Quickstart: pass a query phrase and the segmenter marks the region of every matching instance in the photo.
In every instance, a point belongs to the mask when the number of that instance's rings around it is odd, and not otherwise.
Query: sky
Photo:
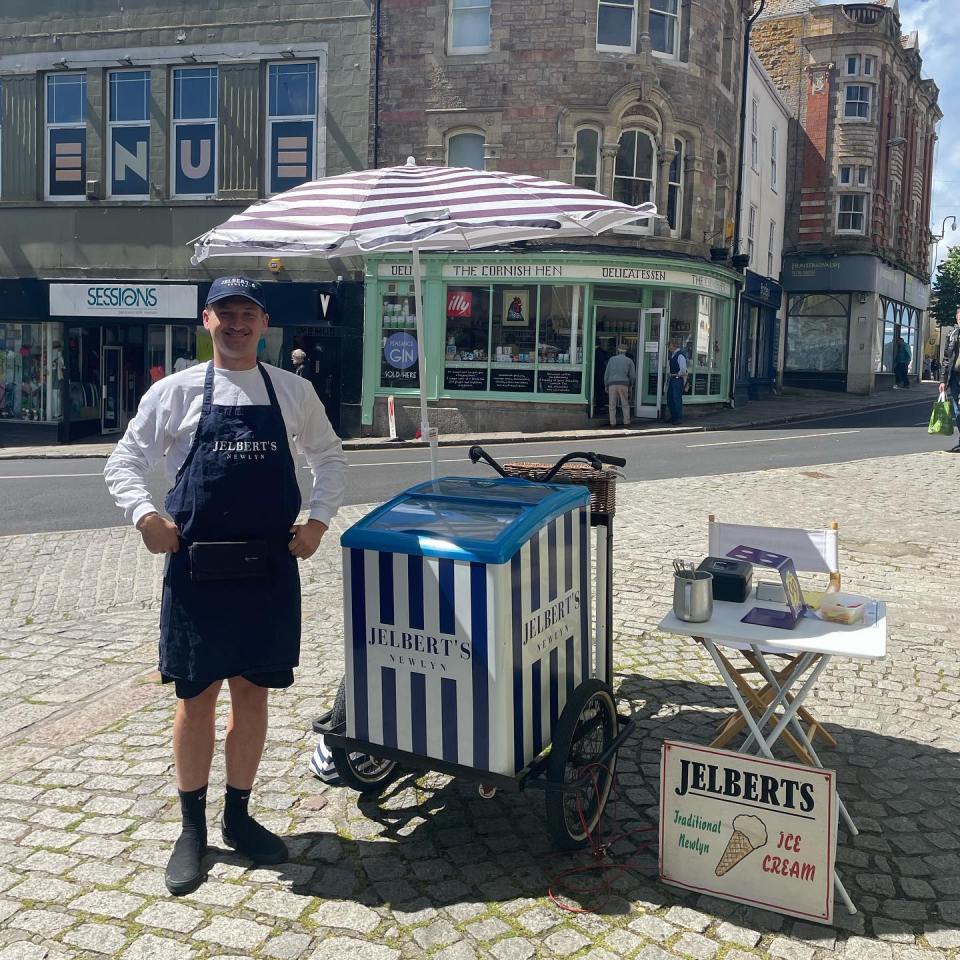
[[[944,216],[954,215],[958,216],[958,229],[954,234],[947,223],[945,239],[939,243],[938,258],[942,260],[950,246],[960,243],[960,117],[955,106],[960,98],[960,73],[957,69],[957,55],[960,50],[960,19],[958,15],[958,0],[900,0],[901,27],[904,34],[918,30],[924,76],[935,80],[939,88],[939,104],[944,116],[939,128],[939,140],[935,157],[933,198],[931,216],[931,230],[936,236],[940,233]]]

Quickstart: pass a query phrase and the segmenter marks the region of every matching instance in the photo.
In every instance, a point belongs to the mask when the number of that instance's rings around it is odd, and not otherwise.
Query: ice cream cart
[[[632,720],[618,715],[610,684],[608,566],[605,549],[595,618],[592,603],[592,522],[590,489],[556,473],[570,455],[539,483],[516,477],[450,477],[416,485],[371,512],[343,534],[345,680],[333,710],[313,724],[325,739],[343,781],[364,793],[379,793],[401,768],[437,771],[479,782],[484,797],[497,790],[543,789],[545,793],[548,830],[558,848],[574,849],[587,843],[602,814],[612,786],[617,750],[631,730]],[[622,464],[618,459],[578,453],[592,465],[586,471],[607,475],[602,462]],[[471,458],[500,466],[476,447]]]

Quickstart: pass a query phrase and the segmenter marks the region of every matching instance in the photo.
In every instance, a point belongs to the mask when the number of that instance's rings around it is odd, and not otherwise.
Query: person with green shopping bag
[[[957,431],[960,436],[960,325],[953,327],[948,338],[941,368],[941,373],[938,402],[946,401],[949,395]],[[948,451],[960,454],[960,442]]]

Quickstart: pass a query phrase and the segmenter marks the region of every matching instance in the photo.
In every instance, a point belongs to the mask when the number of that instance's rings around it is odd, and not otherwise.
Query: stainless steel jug
[[[673,610],[676,617],[684,622],[705,622],[711,618],[713,609],[712,583],[713,577],[709,572],[692,570],[674,574]]]

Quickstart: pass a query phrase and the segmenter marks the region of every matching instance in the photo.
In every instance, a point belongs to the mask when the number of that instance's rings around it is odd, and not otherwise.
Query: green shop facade
[[[574,428],[608,416],[603,380],[604,365],[622,344],[635,361],[639,376],[630,404],[635,418],[658,419],[665,399],[668,341],[676,337],[688,358],[687,404],[721,405],[728,399],[737,273],[693,259],[576,252],[513,251],[422,255],[425,344],[417,342],[412,262],[408,255],[366,258],[362,419],[364,434],[382,436],[390,433],[389,407],[394,409],[397,434],[402,438],[413,436],[419,425],[418,351],[425,349],[432,423],[443,433]]]

